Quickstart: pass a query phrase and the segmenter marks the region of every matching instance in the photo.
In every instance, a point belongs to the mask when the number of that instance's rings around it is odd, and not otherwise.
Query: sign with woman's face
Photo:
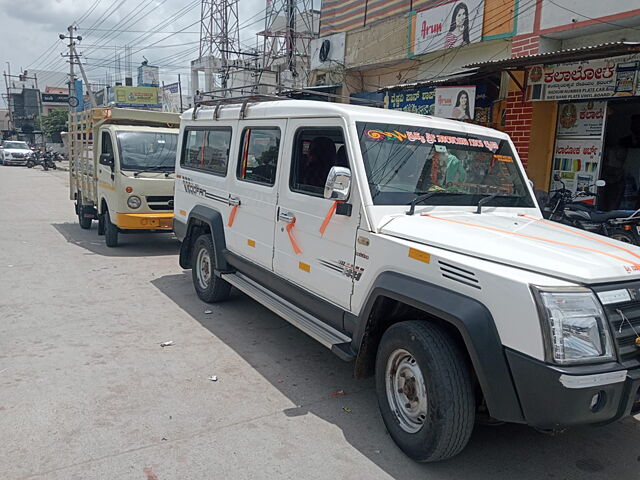
[[[437,87],[435,94],[435,106],[434,115],[439,117],[448,118],[459,120],[472,120],[474,115],[476,90],[476,86],[457,86],[453,87]]]
[[[417,55],[444,49],[454,48],[481,41],[483,24],[484,0],[453,0],[440,5],[417,12],[411,19],[412,42],[410,50],[413,55]]]

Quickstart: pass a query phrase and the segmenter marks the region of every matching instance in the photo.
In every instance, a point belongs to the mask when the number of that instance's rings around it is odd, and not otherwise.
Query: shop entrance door
[[[627,97],[620,100],[612,100],[608,102],[608,113],[605,133],[602,165],[600,178],[606,181],[606,186],[600,189],[598,197],[598,208],[605,211],[620,209],[634,210],[640,208],[640,98]]]

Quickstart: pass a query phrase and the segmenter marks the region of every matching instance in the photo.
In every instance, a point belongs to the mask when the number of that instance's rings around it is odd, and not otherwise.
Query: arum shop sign
[[[527,95],[530,100],[537,101],[605,98],[638,95],[640,91],[638,87],[638,70],[640,56],[626,56],[620,57],[585,61],[572,63],[531,67],[528,71],[528,78]]]

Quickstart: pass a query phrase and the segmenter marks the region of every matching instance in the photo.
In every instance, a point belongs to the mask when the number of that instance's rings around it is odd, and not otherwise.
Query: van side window
[[[317,128],[305,127],[297,130],[294,140],[292,167],[290,175],[290,187],[291,191],[322,197],[327,177],[332,166],[340,166],[349,168],[349,165],[342,128]]]
[[[230,127],[222,127],[213,129],[187,129],[184,134],[183,151],[181,157],[181,166],[202,170],[221,176],[226,176],[228,163],[232,131]]]
[[[101,154],[109,154],[113,155],[113,148],[111,136],[109,132],[102,132]]]
[[[240,157],[238,162],[237,179],[273,186],[275,182],[281,132],[279,128],[253,127],[244,129],[241,140]]]

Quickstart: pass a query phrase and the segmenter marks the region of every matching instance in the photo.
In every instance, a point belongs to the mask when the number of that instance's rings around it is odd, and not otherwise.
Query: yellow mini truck
[[[107,247],[117,247],[119,233],[138,232],[167,232],[172,230],[175,168],[178,137],[179,114],[129,109],[107,108],[96,108],[70,115],[68,139],[70,183],[70,198],[75,201],[75,208],[81,228],[90,230],[93,220],[98,220],[98,235],[104,235]]]

